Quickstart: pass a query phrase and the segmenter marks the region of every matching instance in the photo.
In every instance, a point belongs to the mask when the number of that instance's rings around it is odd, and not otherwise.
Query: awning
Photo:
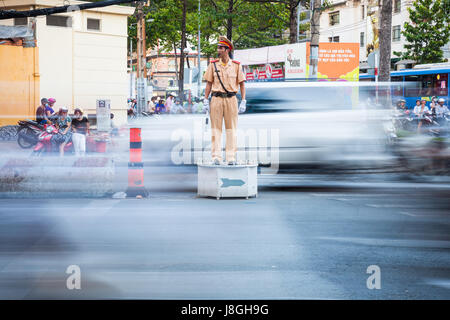
[[[267,59],[267,63],[274,63],[281,62],[285,62],[285,55],[286,45],[281,45],[277,46],[274,46],[268,47]]]
[[[32,32],[29,30],[27,26],[6,26],[0,25],[0,39],[24,38],[33,36]]]
[[[264,47],[260,48],[239,50],[234,50],[234,59],[238,61],[243,65],[254,65],[270,63],[285,62],[285,49],[286,45],[280,45],[278,46]]]
[[[362,69],[367,69],[371,68],[369,64],[366,62],[360,62],[359,64],[359,68]]]
[[[395,65],[396,65],[403,64],[401,65],[408,64],[415,64],[416,62],[416,61],[408,59],[404,59],[406,60],[401,60],[395,63]]]

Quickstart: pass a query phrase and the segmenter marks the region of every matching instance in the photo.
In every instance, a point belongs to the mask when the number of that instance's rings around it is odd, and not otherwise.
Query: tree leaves
[[[393,53],[404,59],[411,59],[421,63],[435,63],[443,61],[443,53],[441,48],[449,41],[450,37],[449,15],[450,5],[450,0],[417,0],[413,2],[413,7],[408,8],[409,16],[411,22],[406,22],[402,33],[405,37],[407,42],[404,47],[407,51],[403,53],[395,52]]]

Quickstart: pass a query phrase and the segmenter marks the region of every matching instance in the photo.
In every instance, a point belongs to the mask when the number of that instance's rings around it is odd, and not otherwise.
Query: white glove
[[[241,102],[239,106],[239,113],[244,113],[246,110],[246,100],[241,100]]]
[[[203,101],[203,112],[209,112],[210,109],[209,100],[205,98]]]

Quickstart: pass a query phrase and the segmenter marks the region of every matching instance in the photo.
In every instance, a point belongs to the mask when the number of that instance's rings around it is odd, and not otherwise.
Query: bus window
[[[432,96],[433,94],[433,81],[434,75],[423,75],[422,78],[422,87],[421,96]]]
[[[448,74],[437,74],[433,75],[433,95],[436,96],[448,96]]]
[[[391,89],[393,97],[394,96],[403,96],[403,86],[402,82],[403,80],[401,76],[394,76],[396,77],[391,77],[391,82],[393,82],[391,85]]]
[[[408,76],[405,76],[405,82],[408,82],[408,86],[405,90],[405,97],[417,97],[421,96],[422,82],[422,76],[416,75],[412,75]]]

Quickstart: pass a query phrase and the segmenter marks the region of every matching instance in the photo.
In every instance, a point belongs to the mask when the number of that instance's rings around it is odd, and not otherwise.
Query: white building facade
[[[115,115],[115,123],[120,124],[125,123],[127,118],[126,114],[129,80],[127,74],[127,41],[128,37],[127,18],[134,13],[135,8],[124,6],[113,6],[77,11],[75,6],[87,2],[70,0],[73,11],[49,16],[37,16],[36,21],[36,38],[39,51],[40,86],[40,96],[48,98],[52,97],[57,100],[56,107],[67,106],[71,112],[76,108],[83,108],[86,114],[96,114],[96,99],[107,99],[111,101],[111,110]],[[3,0],[4,9],[27,10],[63,6],[63,2],[59,0]],[[20,18],[0,21],[3,25],[27,25],[31,18]]]
[[[378,5],[378,1],[368,0],[330,0],[331,8],[323,11],[320,21],[320,42],[356,42],[360,43],[360,62],[367,62],[368,46],[373,45],[377,47],[378,38],[376,34],[379,23],[379,17],[380,9]],[[392,9],[392,33],[391,54],[392,58],[396,58],[393,51],[404,52],[405,37],[401,33],[404,29],[404,23],[409,20],[409,14],[407,10],[412,4],[412,0],[393,0]]]

